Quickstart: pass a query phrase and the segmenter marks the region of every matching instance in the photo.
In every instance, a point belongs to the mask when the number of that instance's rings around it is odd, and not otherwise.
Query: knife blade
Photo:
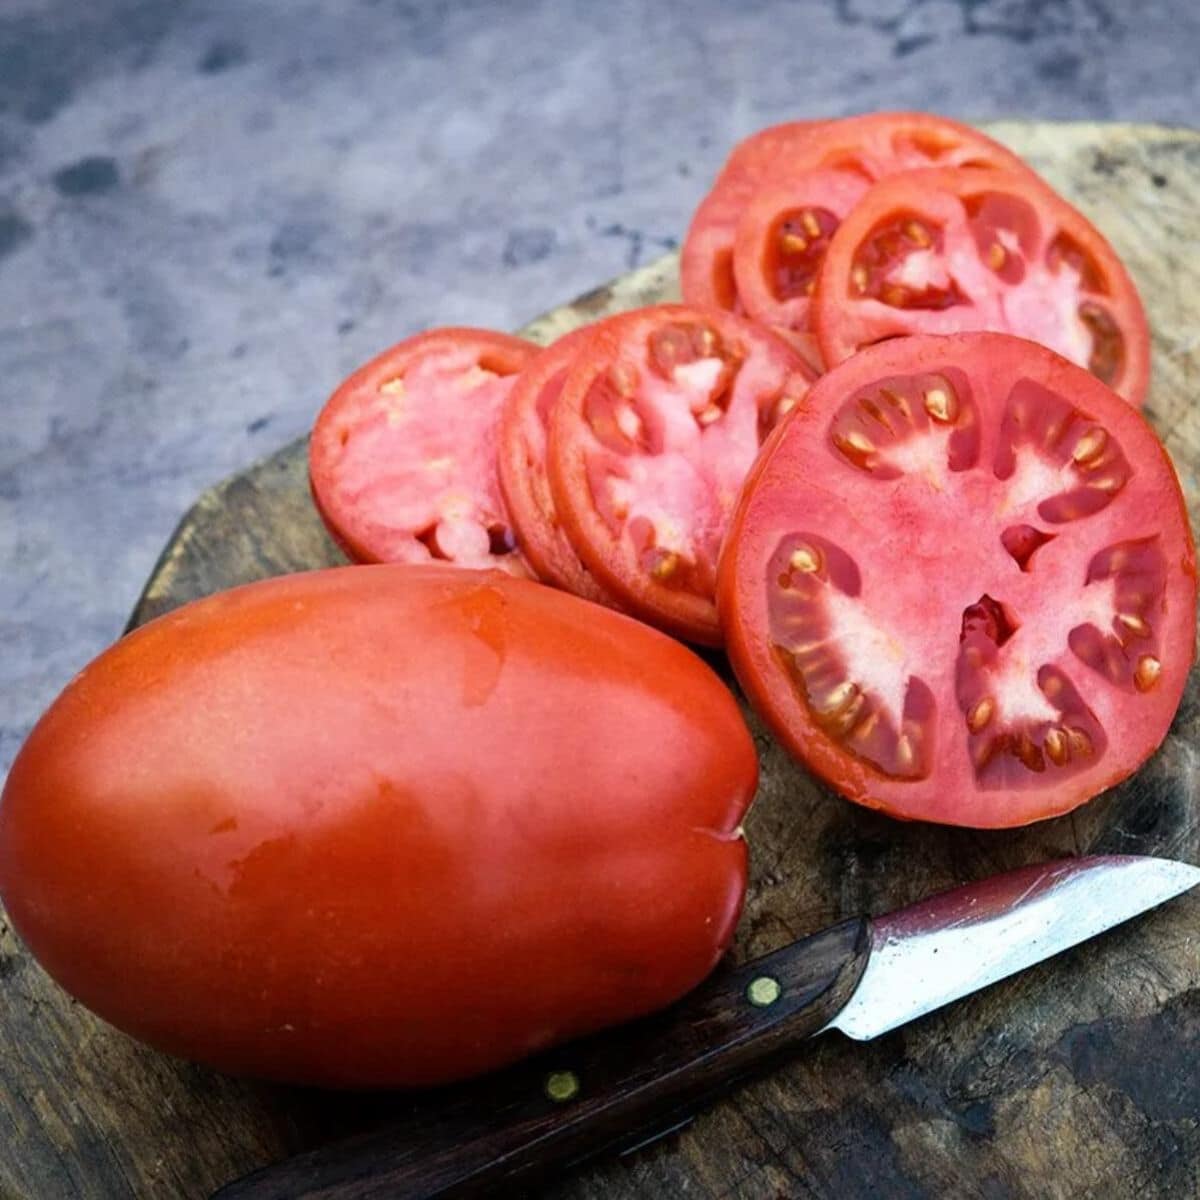
[[[1134,856],[1096,856],[1034,865],[945,892],[880,917],[848,920],[739,967],[720,970],[669,1010],[572,1044],[479,1081],[411,1096],[403,1117],[386,1128],[293,1157],[228,1184],[214,1193],[213,1200],[422,1200],[502,1194],[606,1151],[643,1145],[659,1132],[677,1129],[703,1104],[793,1053],[805,1038],[833,1029],[859,1040],[871,1039],[1059,953],[1169,900],[1200,883],[1200,868],[1171,860]]]

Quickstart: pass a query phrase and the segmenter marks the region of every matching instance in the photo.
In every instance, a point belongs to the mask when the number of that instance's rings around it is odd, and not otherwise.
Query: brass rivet
[[[573,1099],[580,1091],[580,1081],[578,1077],[573,1071],[566,1070],[551,1072],[546,1078],[544,1084],[544,1090],[546,1097],[557,1103],[562,1103]]]
[[[782,990],[778,980],[768,976],[759,976],[750,982],[746,990],[746,996],[750,1003],[757,1007],[767,1007],[773,1004],[779,999]]]

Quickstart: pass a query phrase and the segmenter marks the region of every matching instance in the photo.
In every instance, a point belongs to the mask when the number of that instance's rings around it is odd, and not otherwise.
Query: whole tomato
[[[236,1073],[336,1086],[419,1086],[469,1076],[576,1035],[662,1007],[709,973],[730,940],[743,900],[747,859],[739,824],[755,790],[757,766],[752,742],[731,694],[696,656],[664,635],[604,608],[498,572],[392,565],[319,571],[250,585],[184,607],[122,639],[75,678],[38,724],[17,758],[0,801],[0,894],[17,929],[50,974],[112,1024],[166,1051]]]

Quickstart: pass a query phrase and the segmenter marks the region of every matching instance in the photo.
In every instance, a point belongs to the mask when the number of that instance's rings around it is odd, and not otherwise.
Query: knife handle
[[[737,968],[719,971],[666,1011],[568,1045],[507,1070],[464,1085],[411,1094],[404,1117],[384,1129],[307,1152],[252,1173],[221,1188],[211,1200],[427,1200],[500,1194],[606,1150],[628,1147],[685,1122],[693,1111],[737,1082],[765,1068],[829,1022],[848,1000],[863,973],[870,950],[869,922],[864,918],[846,921]]]

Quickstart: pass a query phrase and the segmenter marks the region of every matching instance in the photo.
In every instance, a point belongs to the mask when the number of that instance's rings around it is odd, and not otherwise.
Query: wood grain
[[[1117,932],[871,1044],[824,1038],[779,1072],[728,1097],[681,1134],[630,1158],[602,1162],[551,1187],[556,1200],[659,1198],[899,1197],[1180,1197],[1200,1195],[1200,897],[1188,896]],[[234,1081],[144,1050],[64,998],[0,926],[0,1198],[194,1197],[275,1158],[371,1125],[420,1099],[322,1094]],[[847,804],[807,777],[753,724],[764,767],[762,786],[747,827],[752,850],[752,885],[734,953],[749,958],[850,914],[885,911],[936,889],[1047,857],[1093,850],[1161,853],[1200,863],[1197,751],[1200,728],[1200,679],[1195,671],[1165,747],[1137,777],[1066,818],[1018,831],[978,832],[901,824]],[[1147,412],[1177,463],[1194,522],[1200,514],[1200,422],[1194,402],[1200,362],[1200,134],[1156,127],[1001,123],[987,128],[1026,157],[1109,234],[1143,291],[1154,335],[1154,378]],[[207,492],[182,521],[137,607],[134,623],[235,582],[342,561],[311,510],[300,442]],[[668,257],[535,322],[525,332],[542,340],[613,310],[674,295],[674,259]]]

